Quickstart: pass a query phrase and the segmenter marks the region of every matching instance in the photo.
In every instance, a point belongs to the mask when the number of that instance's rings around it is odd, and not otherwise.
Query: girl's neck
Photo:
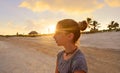
[[[78,47],[74,44],[68,44],[64,46],[65,50],[66,54],[67,53],[71,52],[77,48]]]

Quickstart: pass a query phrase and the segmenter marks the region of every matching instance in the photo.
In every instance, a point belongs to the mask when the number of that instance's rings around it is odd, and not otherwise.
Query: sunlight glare
[[[55,33],[55,25],[51,25],[50,27],[49,25],[49,31],[48,29],[49,33]]]

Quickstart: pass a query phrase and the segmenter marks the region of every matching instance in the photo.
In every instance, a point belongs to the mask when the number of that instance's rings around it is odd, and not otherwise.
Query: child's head
[[[72,33],[73,35],[73,37],[72,42],[75,43],[78,39],[79,38],[81,33],[79,32],[85,30],[87,26],[87,25],[86,21],[83,21],[78,23],[72,19],[64,19],[60,21],[57,23],[56,29],[56,33],[57,33],[61,31],[65,31],[67,34]]]

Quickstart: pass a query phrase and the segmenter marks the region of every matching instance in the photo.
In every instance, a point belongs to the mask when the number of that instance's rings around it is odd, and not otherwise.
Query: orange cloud
[[[41,1],[31,2],[23,1],[25,2],[23,2],[18,6],[20,7],[24,7],[33,11],[34,12],[38,12],[49,9],[49,7],[47,3]]]
[[[105,1],[109,6],[114,7],[120,7],[120,0],[105,0]]]
[[[88,13],[100,8],[101,8],[105,5],[102,3],[100,3],[96,0],[91,0],[93,1],[87,0],[82,1],[84,0],[74,0],[76,1],[70,0],[29,0],[31,1],[25,0],[27,1],[23,1],[19,6],[20,7],[26,8],[32,10],[34,12],[39,12],[47,10],[54,11],[61,11],[69,13],[83,13],[87,12]]]

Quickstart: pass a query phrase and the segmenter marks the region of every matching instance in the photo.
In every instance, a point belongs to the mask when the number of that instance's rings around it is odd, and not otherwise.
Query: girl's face
[[[67,32],[63,29],[65,28],[62,28],[60,25],[56,27],[56,31],[54,35],[54,38],[58,46],[64,46],[68,43],[72,43],[71,42],[73,38],[73,34],[71,35],[72,34]]]
[[[56,31],[54,35],[54,38],[58,46],[63,46],[68,42],[68,38],[66,32],[64,31]]]

